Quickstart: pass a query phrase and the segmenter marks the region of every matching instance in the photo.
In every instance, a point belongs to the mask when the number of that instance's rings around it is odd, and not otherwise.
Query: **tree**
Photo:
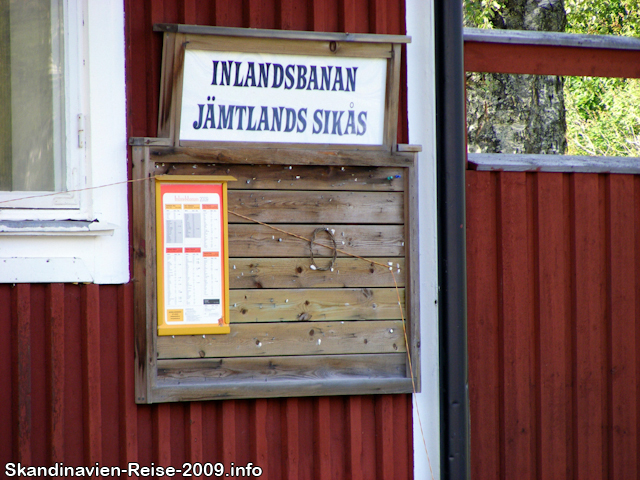
[[[492,153],[565,153],[567,144],[565,139],[566,125],[563,78],[555,76],[488,74],[467,74],[467,114],[469,151]],[[563,0],[484,0],[480,3],[469,0],[465,0],[465,25],[489,28],[523,30],[565,31],[566,17]]]

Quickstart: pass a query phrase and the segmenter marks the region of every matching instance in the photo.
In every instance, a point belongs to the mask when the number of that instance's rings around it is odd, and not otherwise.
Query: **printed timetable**
[[[191,176],[187,184],[182,177],[160,176],[156,186],[158,313],[158,335],[167,335],[229,333],[227,229],[226,206],[226,181],[206,182],[200,177],[196,183]]]

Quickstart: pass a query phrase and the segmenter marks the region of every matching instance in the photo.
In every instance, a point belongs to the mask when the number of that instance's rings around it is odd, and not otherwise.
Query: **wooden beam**
[[[519,74],[611,77],[640,78],[640,51],[599,48],[590,48],[570,46],[534,45],[519,45],[465,41],[464,48],[464,67],[466,72],[485,72]]]
[[[201,382],[207,379],[216,379],[240,381],[248,380],[265,381],[276,379],[315,379],[319,381],[335,378],[376,377],[404,378],[406,357],[403,353],[386,354],[301,356],[242,357],[230,358],[179,359],[159,360],[158,365],[158,373],[159,381],[165,384],[169,382],[178,383]]]
[[[230,294],[230,315],[232,324],[243,323],[283,322],[306,321],[314,322],[340,320],[374,320],[401,319],[398,295],[404,307],[404,289],[386,288],[361,288],[357,289],[333,288],[331,289],[266,289],[232,290]]]
[[[258,165],[318,165],[355,166],[368,166],[409,167],[413,161],[413,156],[409,153],[359,149],[337,149],[333,146],[312,145],[307,148],[293,148],[275,144],[268,147],[227,146],[223,147],[177,147],[173,148],[155,147],[150,149],[150,158],[156,163],[188,163],[192,164],[207,163],[241,164]]]
[[[365,287],[394,287],[393,276],[388,268],[356,258],[342,257],[336,263],[333,271],[322,271],[310,269],[310,260],[306,258],[231,258],[229,262],[230,266],[230,288],[235,289],[240,288],[244,289],[259,288],[271,289],[276,288],[342,288]],[[381,265],[392,264],[393,272],[399,287],[404,287],[406,275],[405,270],[405,261],[403,257],[375,257],[370,259]],[[327,261],[321,258],[316,261],[320,263]]]
[[[259,324],[235,324],[228,335],[163,336],[158,338],[158,359],[254,356],[340,354],[388,353],[405,352],[401,321],[380,321],[263,323]]]

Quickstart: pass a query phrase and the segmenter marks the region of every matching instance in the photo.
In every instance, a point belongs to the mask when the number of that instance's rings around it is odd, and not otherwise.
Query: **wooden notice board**
[[[181,25],[156,25],[165,36],[157,138],[132,138],[133,233],[136,383],[136,403],[267,397],[420,392],[419,278],[418,273],[417,146],[396,145],[401,46],[409,37],[224,28]],[[197,297],[197,302],[211,301],[206,308],[216,311],[206,328],[187,326],[187,312],[167,297],[168,259],[205,262],[203,245],[178,243],[175,230],[170,242],[166,220],[186,217],[217,203],[194,198],[222,191],[220,212],[229,214],[222,225],[229,242],[217,250],[224,256],[224,309],[215,307],[216,295]]]
[[[236,179],[226,176],[157,176],[156,181],[156,229],[158,321],[158,335],[226,334],[230,332],[229,321],[229,298],[227,230],[227,181]]]

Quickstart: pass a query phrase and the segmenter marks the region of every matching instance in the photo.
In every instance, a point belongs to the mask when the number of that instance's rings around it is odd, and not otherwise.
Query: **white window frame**
[[[46,196],[21,200],[18,208],[7,208],[8,203],[0,203],[0,283],[73,282],[124,283],[129,280],[128,246],[127,149],[124,58],[125,50],[123,0],[64,0],[65,82],[66,154],[67,192],[43,192]],[[0,202],[13,198],[37,197],[39,192],[0,192]]]

